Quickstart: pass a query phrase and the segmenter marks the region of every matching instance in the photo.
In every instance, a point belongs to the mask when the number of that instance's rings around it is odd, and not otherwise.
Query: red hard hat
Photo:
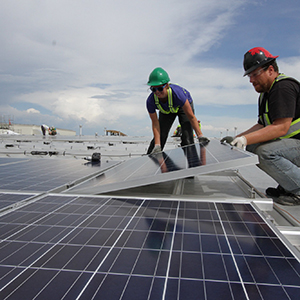
[[[247,75],[259,67],[261,67],[266,64],[276,59],[279,56],[273,56],[270,52],[265,49],[261,47],[256,47],[249,50],[249,51],[245,53],[243,63],[245,72],[244,75],[245,76]]]

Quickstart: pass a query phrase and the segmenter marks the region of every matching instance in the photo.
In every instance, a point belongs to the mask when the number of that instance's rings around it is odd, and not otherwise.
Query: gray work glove
[[[226,143],[231,144],[231,143],[234,139],[234,137],[230,136],[224,136],[226,137],[222,138],[220,142],[223,144]]]
[[[205,146],[211,141],[206,137],[202,136],[200,137],[198,137],[198,141],[200,145]]]
[[[161,146],[159,145],[155,145],[155,146],[150,154],[157,154],[157,153],[161,152]]]

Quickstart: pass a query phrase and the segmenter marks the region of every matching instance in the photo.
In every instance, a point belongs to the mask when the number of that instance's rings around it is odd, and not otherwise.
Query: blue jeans
[[[296,139],[289,138],[289,139],[276,140],[270,142],[255,144],[247,146],[246,150],[254,153],[258,155],[259,159],[258,167],[260,168],[275,180],[281,186],[287,191],[295,194],[300,195],[300,140]]]

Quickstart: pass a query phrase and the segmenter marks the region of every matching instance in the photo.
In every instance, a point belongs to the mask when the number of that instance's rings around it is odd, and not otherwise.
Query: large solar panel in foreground
[[[98,196],[84,197],[71,195],[65,196],[52,194],[0,217],[0,299],[107,299],[111,300],[120,299],[126,300],[145,299],[177,299],[184,300],[203,299],[274,300],[299,299],[300,289],[300,264],[273,229],[261,217],[251,204],[240,204],[134,199],[107,198]]]
[[[213,140],[205,147],[195,144],[170,150],[154,155],[144,156],[126,161],[119,165],[103,173],[95,178],[77,186],[69,190],[68,193],[92,194],[96,194],[151,184],[173,180],[201,174],[228,169],[233,169],[242,166],[258,163],[257,156],[251,153],[237,149],[233,149],[229,146],[220,144],[220,140]]]

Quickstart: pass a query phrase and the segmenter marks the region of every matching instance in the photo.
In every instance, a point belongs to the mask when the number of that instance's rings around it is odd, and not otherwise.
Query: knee
[[[265,160],[272,160],[276,156],[273,148],[267,146],[269,146],[268,144],[264,144],[259,146],[254,150],[255,155],[256,153],[260,159]]]
[[[254,153],[258,155],[259,161],[258,167],[263,170],[265,171],[269,170],[269,168],[273,166],[275,161],[276,155],[272,150],[267,147],[264,147],[264,145],[262,145],[256,148]]]

